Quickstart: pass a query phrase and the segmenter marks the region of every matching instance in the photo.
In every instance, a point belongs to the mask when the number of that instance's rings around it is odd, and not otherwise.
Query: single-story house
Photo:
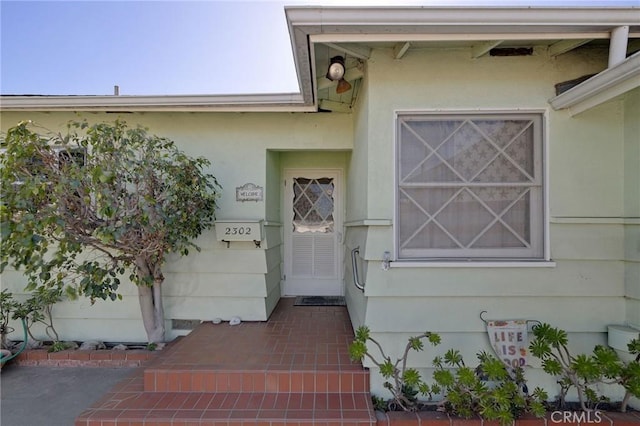
[[[184,333],[174,320],[267,320],[280,298],[301,295],[344,295],[354,329],[365,324],[384,346],[402,348],[407,337],[427,330],[441,333],[444,348],[457,347],[471,361],[477,351],[490,349],[483,318],[539,320],[567,330],[575,351],[590,351],[594,344],[606,343],[609,324],[640,331],[640,9],[635,7],[289,7],[285,9],[300,89],[298,93],[245,95],[125,96],[1,96],[0,108],[2,131],[27,118],[55,131],[79,115],[93,122],[123,118],[130,124],[147,126],[152,133],[173,139],[188,154],[207,157],[223,189],[215,227],[197,240],[203,251],[167,263],[164,299],[168,339]],[[90,305],[88,300],[58,303],[54,309],[56,327],[66,339],[145,341],[135,287],[123,286],[124,300]],[[24,283],[19,273],[5,272],[1,285],[19,294]],[[427,368],[435,353],[431,350],[410,359],[412,365]],[[382,380],[373,374],[372,391],[382,391]]]

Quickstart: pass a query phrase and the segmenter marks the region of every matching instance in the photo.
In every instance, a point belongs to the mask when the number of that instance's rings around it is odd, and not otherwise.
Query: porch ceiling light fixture
[[[327,71],[326,78],[332,81],[338,81],[338,84],[336,88],[336,93],[340,94],[344,93],[348,91],[352,88],[351,84],[347,82],[344,78],[345,72],[346,71],[345,64],[345,59],[341,56],[336,56],[330,59],[330,64]]]

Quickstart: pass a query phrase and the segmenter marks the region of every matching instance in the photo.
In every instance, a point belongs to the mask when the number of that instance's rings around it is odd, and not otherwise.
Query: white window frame
[[[550,260],[548,196],[548,131],[547,127],[548,111],[539,109],[506,109],[502,110],[490,109],[475,109],[473,110],[410,110],[396,111],[393,119],[394,137],[393,153],[394,179],[394,223],[393,227],[394,245],[394,257],[391,267],[412,267],[416,266],[455,267],[459,266],[474,267],[528,267],[547,266],[552,267],[556,264]],[[421,116],[435,120],[449,120],[469,118],[476,119],[516,119],[533,118],[535,123],[536,140],[534,147],[540,150],[533,160],[541,162],[539,173],[536,177],[540,182],[539,206],[535,208],[541,215],[539,228],[535,231],[538,235],[537,249],[542,255],[530,257],[499,256],[495,257],[471,256],[444,250],[438,250],[438,255],[421,257],[400,257],[399,200],[399,177],[400,121],[403,116]],[[506,255],[510,249],[504,249]]]
[[[51,145],[50,148],[57,156],[58,160],[57,162],[57,166],[60,167],[62,163],[61,156],[63,154],[69,154],[70,156],[76,153],[82,153],[82,162],[81,166],[84,167],[86,165],[87,155],[87,150],[85,147],[74,145],[75,146],[67,145]],[[4,147],[0,147],[0,156],[4,155],[8,148]],[[22,184],[22,181],[16,181],[12,184]]]

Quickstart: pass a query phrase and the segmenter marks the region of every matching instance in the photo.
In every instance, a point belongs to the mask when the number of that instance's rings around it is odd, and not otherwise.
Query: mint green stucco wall
[[[109,121],[119,116],[131,125],[139,124],[148,127],[150,132],[173,139],[181,149],[194,156],[206,156],[212,163],[211,172],[217,177],[223,189],[216,218],[229,220],[265,219],[264,238],[259,249],[251,242],[232,242],[229,247],[217,241],[213,230],[205,232],[196,242],[203,250],[184,258],[170,257],[165,269],[164,299],[168,339],[183,332],[171,331],[170,319],[188,319],[211,320],[217,317],[228,319],[236,315],[245,320],[266,320],[280,297],[280,282],[282,274],[282,175],[283,167],[325,167],[342,168],[346,173],[353,132],[351,115],[343,114],[269,113],[144,113],[124,114],[82,113],[90,121]],[[140,316],[135,287],[125,282],[121,288],[125,299],[115,302],[99,302],[92,306],[85,299],[57,304],[54,308],[56,327],[64,339],[100,339],[110,341],[142,341],[146,339]],[[2,112],[2,132],[21,120],[30,119],[51,130],[63,131],[66,121],[78,118],[75,113],[32,113]],[[264,187],[264,202],[237,202],[234,189],[247,183],[252,183]],[[20,294],[25,281],[17,272],[8,272],[2,275],[2,286]]]
[[[364,324],[365,320],[367,300],[363,293],[354,286],[354,276],[352,266],[351,251],[357,247],[362,248],[362,253],[366,252],[365,246],[368,228],[363,226],[361,221],[368,217],[368,196],[371,191],[368,178],[369,174],[369,155],[370,151],[368,141],[370,137],[369,118],[370,109],[369,84],[369,79],[365,78],[360,86],[360,92],[353,108],[354,134],[354,143],[350,166],[350,173],[347,179],[347,206],[345,234],[344,265],[345,295],[348,304],[350,318],[355,329]],[[362,281],[366,282],[366,265],[362,272]]]
[[[621,97],[572,118],[567,111],[553,111],[547,101],[555,95],[554,85],[583,75],[598,72],[606,67],[607,56],[604,50],[579,50],[551,59],[543,48],[526,57],[483,57],[473,60],[469,50],[412,50],[400,60],[394,60],[390,50],[376,49],[367,64],[365,101],[361,101],[355,114],[354,161],[363,161],[355,153],[366,153],[366,182],[359,176],[361,187],[366,188],[366,212],[351,211],[351,220],[362,224],[349,229],[346,250],[359,246],[364,260],[360,274],[367,278],[364,296],[350,286],[349,293],[358,313],[351,315],[354,325],[366,324],[384,346],[399,354],[409,336],[428,330],[442,333],[442,349],[412,356],[409,364],[421,368],[428,367],[434,355],[452,347],[459,348],[467,360],[473,364],[477,350],[490,350],[480,312],[486,309],[488,318],[499,319],[523,318],[548,322],[569,332],[574,351],[590,351],[595,344],[606,342],[606,326],[632,320],[625,313],[626,305],[638,314],[637,300],[629,296],[639,292],[632,284],[638,253],[625,255],[625,244],[637,246],[637,226],[625,226],[625,203],[634,198],[638,165],[627,154],[637,151],[637,143],[629,133],[634,131],[630,116],[637,113],[637,102]],[[394,175],[395,113],[399,111],[517,111],[537,111],[544,115],[548,179],[549,263],[544,267],[393,267],[387,271],[381,269],[383,253],[394,251]],[[373,392],[384,393],[381,378],[372,374]],[[533,374],[541,385],[554,389],[554,380]],[[348,193],[361,189],[353,181]]]
[[[640,89],[636,89],[625,97],[624,108],[625,117],[624,136],[624,198],[625,238],[625,279],[627,302],[627,322],[636,328],[640,328],[640,118]]]

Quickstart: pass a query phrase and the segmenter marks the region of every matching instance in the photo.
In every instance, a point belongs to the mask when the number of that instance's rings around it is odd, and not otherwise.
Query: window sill
[[[390,263],[390,268],[551,268],[556,267],[556,262],[552,261],[492,261],[488,262],[478,261],[395,261]]]

